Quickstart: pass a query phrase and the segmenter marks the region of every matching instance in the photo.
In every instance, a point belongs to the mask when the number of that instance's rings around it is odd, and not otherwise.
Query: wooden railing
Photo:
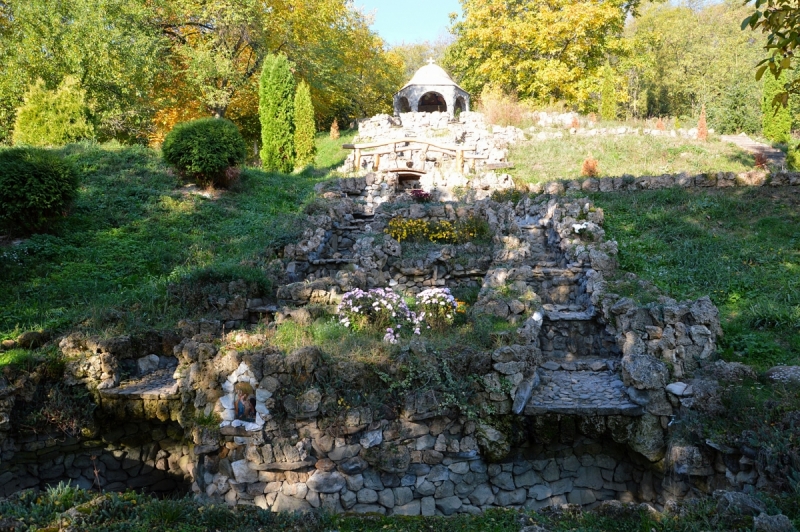
[[[379,168],[381,156],[406,151],[420,151],[424,154],[430,151],[441,153],[455,158],[457,168],[463,172],[465,160],[470,160],[473,170],[476,159],[488,159],[488,156],[483,156],[467,153],[476,151],[476,146],[464,146],[460,145],[452,146],[445,145],[429,139],[419,138],[405,138],[394,140],[354,144],[344,144],[341,148],[355,150],[354,168],[361,169],[362,156],[374,156],[373,165],[373,171]],[[405,168],[390,169],[389,172],[402,172],[425,173],[424,168],[420,170]],[[377,150],[375,151],[363,151],[365,150]]]

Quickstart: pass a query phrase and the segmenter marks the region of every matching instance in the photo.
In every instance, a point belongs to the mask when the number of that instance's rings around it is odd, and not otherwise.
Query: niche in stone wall
[[[223,385],[223,394],[220,398],[215,409],[222,419],[220,426],[242,427],[248,431],[256,431],[262,429],[269,414],[265,401],[271,397],[271,392],[259,388],[254,374],[243,361],[236,370],[230,374]]]

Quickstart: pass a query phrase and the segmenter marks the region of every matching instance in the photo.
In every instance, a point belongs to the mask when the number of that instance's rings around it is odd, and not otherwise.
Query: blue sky
[[[456,0],[355,0],[355,6],[363,8],[365,13],[372,13],[374,17],[374,23],[371,28],[382,36],[388,44],[408,43],[428,40],[433,41],[442,34],[446,34],[449,23],[449,13],[455,12],[460,13],[460,2]]]

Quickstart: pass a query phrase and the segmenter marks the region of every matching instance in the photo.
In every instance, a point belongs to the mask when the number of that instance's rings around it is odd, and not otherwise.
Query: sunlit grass
[[[779,363],[800,364],[800,277],[796,274],[800,268],[800,212],[795,192],[764,189],[696,190],[673,189],[648,192],[596,194],[592,198],[605,210],[607,237],[619,241],[621,267],[655,283],[659,288],[676,299],[693,299],[707,294],[719,308],[725,335],[721,341],[724,358],[748,363],[762,370]]]
[[[590,156],[598,160],[600,177],[610,177],[673,174],[684,172],[692,174],[724,171],[741,172],[753,169],[754,163],[753,156],[728,143],[713,139],[707,142],[679,138],[624,135],[587,137],[571,136],[567,133],[565,138],[540,141],[535,140],[519,143],[511,148],[510,159],[516,167],[510,173],[520,183],[536,183],[562,179],[581,179],[581,169],[583,161]]]

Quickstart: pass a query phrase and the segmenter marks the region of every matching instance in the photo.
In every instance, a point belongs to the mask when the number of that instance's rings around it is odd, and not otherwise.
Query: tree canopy
[[[477,95],[488,84],[515,92],[521,97],[544,103],[554,100],[585,101],[595,87],[597,70],[606,62],[608,54],[613,52],[622,34],[626,17],[636,5],[636,1],[620,0],[462,0],[463,18],[454,22],[452,29],[457,38],[446,54],[446,62],[459,77],[465,89]]]
[[[319,126],[328,124],[336,117],[346,120],[391,109],[391,95],[402,80],[403,63],[398,55],[387,51],[382,40],[369,28],[369,20],[348,0],[71,0],[0,0],[0,57],[6,74],[0,80],[0,142],[9,141],[15,112],[28,88],[40,77],[48,90],[54,90],[67,75],[75,77],[85,92],[98,137],[162,141],[166,132],[177,122],[209,115],[231,118],[250,140],[260,138],[258,115],[258,79],[265,56],[280,52],[296,65],[292,75],[308,83]]]

